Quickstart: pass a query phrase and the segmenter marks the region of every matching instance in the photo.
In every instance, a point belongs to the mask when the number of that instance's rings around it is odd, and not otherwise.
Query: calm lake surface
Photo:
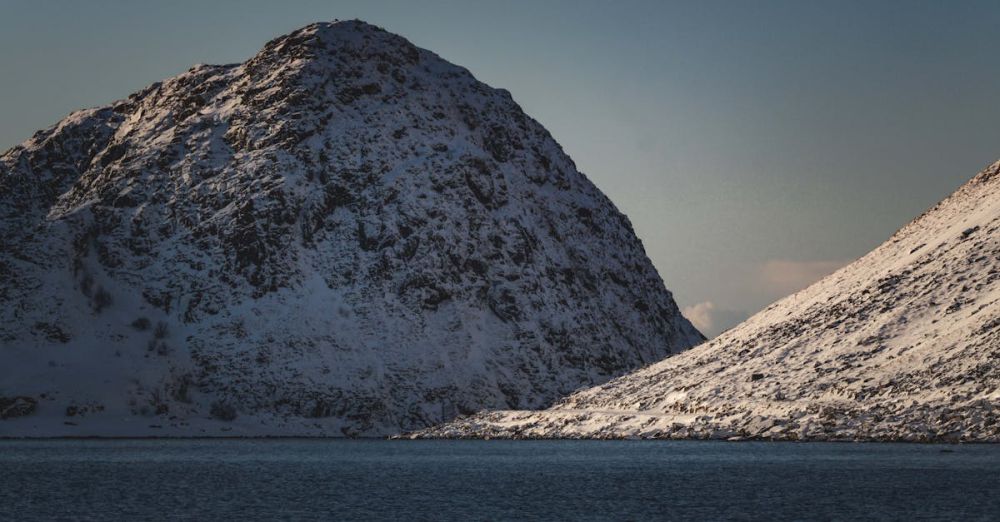
[[[846,520],[869,519],[924,520],[1000,520],[1000,446],[970,445],[842,444],[598,441],[370,441],[285,439],[281,440],[82,440],[0,441],[0,519],[5,520],[256,520],[650,520],[675,519]]]

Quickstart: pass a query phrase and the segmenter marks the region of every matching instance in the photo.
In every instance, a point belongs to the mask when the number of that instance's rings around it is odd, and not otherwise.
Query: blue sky
[[[197,64],[245,61],[271,38],[316,20],[359,18],[381,26],[470,69],[481,81],[508,89],[527,112],[544,124],[583,170],[631,219],[651,258],[677,299],[710,335],[869,250],[1000,156],[1000,43],[1000,4],[993,2],[767,2],[566,1],[486,2],[225,2],[6,1],[0,24],[0,149],[10,147],[76,109],[104,104]]]

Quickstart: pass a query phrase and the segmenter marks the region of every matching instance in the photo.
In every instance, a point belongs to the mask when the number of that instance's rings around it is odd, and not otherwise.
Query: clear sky
[[[251,57],[267,40],[313,21],[358,18],[380,25],[471,70],[483,82],[508,89],[526,112],[544,124],[583,170],[631,219],[652,260],[682,307],[710,335],[866,252],[1000,156],[1000,2],[845,1],[827,2],[507,1],[314,1],[239,1],[101,2],[4,0],[0,24],[0,150],[16,144],[76,109],[104,104],[200,63],[232,63]]]

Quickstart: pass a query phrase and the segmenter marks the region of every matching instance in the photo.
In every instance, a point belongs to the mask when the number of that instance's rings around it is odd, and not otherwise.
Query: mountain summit
[[[682,316],[624,215],[584,176],[541,125],[525,115],[507,92],[485,86],[466,70],[373,25],[352,21],[313,24],[272,41],[243,65],[199,66],[106,107],[76,112],[0,156],[0,408],[0,435],[379,435],[419,428],[484,408],[539,408],[580,387],[600,383],[704,340]]]

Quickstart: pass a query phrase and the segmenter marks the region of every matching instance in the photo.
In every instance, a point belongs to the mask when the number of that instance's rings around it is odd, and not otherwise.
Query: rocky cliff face
[[[34,405],[0,424],[0,435],[273,434],[379,435],[418,428],[485,408],[539,408],[579,387],[598,383],[701,342],[702,336],[681,316],[624,215],[584,177],[540,124],[525,115],[506,91],[489,88],[463,69],[374,26],[356,21],[314,24],[274,40],[245,64],[194,68],[106,107],[77,112],[0,156],[0,396]]]
[[[874,251],[809,288],[780,301],[707,344],[610,382],[575,394],[548,411],[488,413],[424,433],[429,436],[649,438],[746,438],[803,440],[1000,441],[1000,161],[985,169],[957,192],[903,228]]]

